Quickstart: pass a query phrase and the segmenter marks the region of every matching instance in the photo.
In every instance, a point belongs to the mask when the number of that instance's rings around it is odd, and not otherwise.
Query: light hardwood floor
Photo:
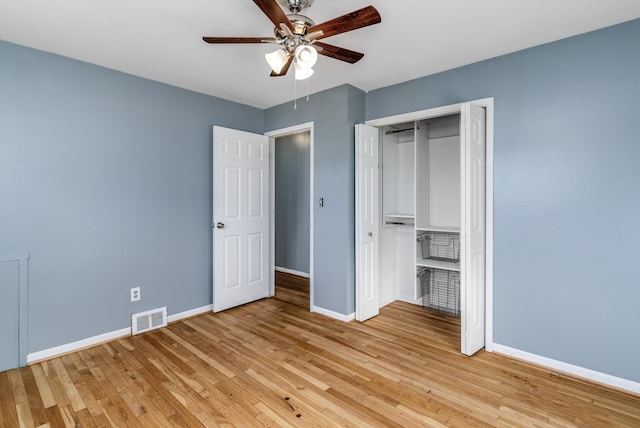
[[[458,354],[459,322],[454,318],[433,315],[416,306],[396,302],[382,309],[380,315],[364,323],[345,323],[308,312],[308,293],[305,300],[304,280],[292,283],[280,278],[284,285],[278,288],[275,297],[216,314],[204,314],[140,336],[125,338],[23,368],[0,373],[0,427],[37,426],[135,426],[316,427],[344,426],[357,427],[443,427],[519,426],[552,427],[640,427],[640,397],[482,351],[470,358]]]

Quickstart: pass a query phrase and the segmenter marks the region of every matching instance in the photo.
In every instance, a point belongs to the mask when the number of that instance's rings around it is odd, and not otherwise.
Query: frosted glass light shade
[[[295,62],[294,65],[295,75],[295,79],[298,80],[303,80],[308,78],[313,75],[314,71],[311,67],[304,67]]]
[[[314,47],[306,45],[301,45],[296,48],[295,53],[295,57],[296,63],[303,67],[309,68],[314,66],[317,61],[318,55],[317,51]]]
[[[265,58],[268,64],[275,74],[279,74],[287,63],[289,58],[286,52],[282,49],[279,49],[271,53],[265,54]]]

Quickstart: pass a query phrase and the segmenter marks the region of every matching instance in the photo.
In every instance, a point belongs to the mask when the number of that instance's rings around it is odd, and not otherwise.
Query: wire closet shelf
[[[450,232],[436,232],[428,231],[426,232],[422,232],[417,236],[417,240],[420,245],[421,255],[423,259],[435,260],[453,262],[459,262],[460,256],[460,241],[458,233]]]
[[[417,273],[418,278],[422,293],[422,302],[424,307],[455,316],[460,316],[460,275],[458,271],[428,267],[419,267]],[[424,231],[417,234],[418,254],[424,260],[433,260],[447,262],[458,263],[460,259],[460,234],[453,232],[446,232]]]
[[[457,317],[460,315],[460,279],[459,272],[432,268],[427,268],[421,267],[418,272],[418,276],[422,290],[422,302],[424,308],[431,309]]]

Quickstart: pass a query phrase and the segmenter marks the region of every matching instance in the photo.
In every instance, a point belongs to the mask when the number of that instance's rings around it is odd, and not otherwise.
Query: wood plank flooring
[[[275,271],[275,282],[276,286],[275,293],[275,298],[282,301],[298,306],[308,311],[310,308],[310,299],[309,290],[310,288],[309,279],[299,276],[287,273]]]
[[[426,313],[421,307],[397,302],[382,309],[380,315],[364,323],[343,323],[308,311],[308,294],[304,297],[304,281],[291,281],[276,291],[276,298],[264,300],[216,314],[204,314],[143,335],[129,337],[16,370],[0,373],[0,427],[105,427],[198,427],[202,426],[247,427],[485,427],[636,427],[640,426],[640,397],[482,351],[471,358],[458,354],[458,319]]]

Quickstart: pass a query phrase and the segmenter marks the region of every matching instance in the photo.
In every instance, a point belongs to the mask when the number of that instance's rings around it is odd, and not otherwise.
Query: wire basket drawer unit
[[[459,233],[449,232],[439,232],[427,231],[418,233],[417,239],[419,246],[422,259],[436,260],[452,262],[459,262],[460,258],[460,237]]]
[[[418,270],[417,275],[419,279],[422,290],[423,307],[437,310],[437,311],[456,316],[460,316],[460,274],[456,271],[422,267]]]

